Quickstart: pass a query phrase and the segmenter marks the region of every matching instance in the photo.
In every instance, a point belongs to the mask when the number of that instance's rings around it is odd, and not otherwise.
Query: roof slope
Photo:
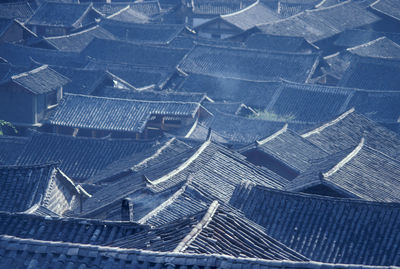
[[[388,38],[394,42],[398,44],[400,43],[400,34],[391,32],[378,32],[370,30],[354,29],[349,29],[339,34],[338,38],[334,41],[334,45],[342,47],[352,47],[360,45],[374,40],[384,36]]]
[[[66,211],[75,207],[78,200],[75,196],[80,195],[81,191],[85,194],[84,190],[76,187],[74,183],[56,168],[55,164],[43,164],[32,166],[0,166],[0,198],[1,202],[0,211],[15,212],[21,212],[28,211],[32,213],[39,207],[43,207],[57,214],[62,214]]]
[[[380,20],[377,16],[351,1],[347,1],[325,8],[320,8],[311,10],[307,10],[296,15],[279,21],[257,26],[263,33],[287,36],[299,36],[303,37],[308,41],[312,43],[322,40],[335,35],[345,30],[359,27],[371,24]]]
[[[262,51],[217,47],[198,45],[189,52],[177,67],[187,73],[195,73],[207,75],[215,75],[232,78],[254,80],[268,80],[282,78],[298,82],[303,82],[307,81],[314,71],[315,66],[318,61],[319,56],[315,54],[307,54],[269,53]]]
[[[384,58],[391,58],[400,59],[400,45],[392,41],[388,37],[383,36],[383,37],[378,38],[367,43],[363,44],[353,47],[347,49],[348,52],[361,56],[367,57]]]
[[[3,135],[1,136],[0,137],[0,149],[1,147],[0,156],[0,165],[14,165],[19,156],[21,155],[24,149],[28,143],[29,142],[29,138],[22,137],[8,136]]]
[[[261,3],[260,1],[256,1],[255,3],[239,11],[233,13],[220,16],[221,20],[233,25],[243,31],[247,30],[257,25],[271,22],[279,20],[279,15],[275,12],[266,6]]]
[[[220,77],[213,75],[206,75],[194,73],[190,73],[178,87],[177,91],[184,92],[203,92],[207,93],[207,96],[216,101],[221,101],[240,102],[253,107],[260,108],[265,107],[274,94],[276,89],[280,87],[281,83],[280,81],[256,81],[239,79]]]
[[[67,78],[45,65],[42,66],[34,69],[11,77],[11,81],[21,86],[26,89],[30,92],[34,94],[41,94],[53,91],[63,86],[69,82]]]
[[[245,46],[250,49],[287,52],[308,53],[316,52],[319,49],[307,41],[302,37],[290,36],[281,36],[256,33],[257,34],[250,35],[245,42]]]
[[[308,140],[329,153],[336,153],[356,146],[364,136],[367,146],[382,152],[398,160],[400,159],[400,137],[395,133],[360,114],[356,113],[354,109],[350,109],[337,118],[324,124],[317,128],[301,135]]]
[[[286,124],[281,130],[263,139],[256,141],[256,147],[246,148],[241,151],[255,150],[270,156],[298,172],[305,171],[311,164],[312,160],[326,157],[329,155],[325,151],[303,138],[295,132],[287,128]]]
[[[29,214],[23,214],[19,213],[15,214],[0,212],[0,234],[15,236],[22,238],[30,238],[39,240],[58,241],[73,243],[89,244],[94,245],[105,245],[113,241],[136,233],[148,229],[149,227],[130,222],[117,222],[82,219],[37,216]]]
[[[147,185],[149,190],[155,195],[180,186],[189,180],[194,183],[204,192],[208,194],[207,199],[217,199],[221,201],[227,202],[236,185],[244,179],[260,184],[282,189],[287,181],[270,171],[265,169],[259,168],[245,160],[244,156],[227,149],[220,145],[207,141],[200,145],[183,151],[181,151],[177,154],[168,156],[161,156],[161,161],[158,157],[158,152],[155,153],[155,161],[148,166],[138,170],[113,177],[112,183],[94,193],[92,197],[85,202],[83,206],[84,210],[83,216],[91,216],[96,212],[104,211],[104,209],[114,203],[117,203],[119,209],[121,199],[129,196],[134,200],[134,211],[140,211],[143,203],[142,198],[135,201],[136,197],[142,197],[134,193]],[[141,215],[139,212],[134,218],[139,221]],[[177,214],[187,212],[188,210],[179,211],[173,211]],[[155,208],[147,209],[146,214]],[[156,203],[154,200],[150,203]]]
[[[396,75],[400,72],[400,59],[389,59],[381,58],[363,57],[355,56],[346,70],[338,83],[339,86],[373,90],[378,90],[399,91],[400,78]]]
[[[313,262],[271,261],[261,259],[247,258],[234,258],[230,256],[222,255],[205,255],[181,253],[167,253],[138,250],[132,250],[100,246],[95,246],[80,244],[45,241],[18,238],[10,236],[2,235],[0,238],[0,266],[7,268],[15,268],[26,267],[30,265],[34,267],[51,268],[58,266],[62,267],[67,264],[70,268],[89,267],[107,268],[108,267],[113,268],[117,267],[124,268],[140,267],[145,269],[149,269],[155,267],[162,269],[166,269],[172,266],[176,268],[185,267],[206,267],[217,268],[222,266],[230,268],[239,267],[254,269],[258,268],[269,269],[294,269],[300,267],[306,269],[342,269],[344,265],[338,264],[328,264]],[[370,267],[359,265],[345,265],[349,269],[369,269]],[[394,267],[373,267],[377,269],[389,269]]]
[[[24,2],[20,1],[22,2],[18,2],[12,3],[14,2],[5,3],[1,3],[0,6],[0,18],[15,19],[17,19],[21,21],[25,21],[31,17],[34,12],[28,2]]]
[[[312,166],[301,174],[287,186],[287,190],[298,191],[302,191],[314,186],[323,185],[327,186],[350,198],[357,198],[370,201],[387,202],[400,202],[399,194],[400,174],[400,162],[393,159],[388,156],[365,145],[363,138],[358,146],[349,151],[342,152],[334,156],[314,162]]]
[[[99,26],[95,26],[88,29],[82,30],[82,31],[63,36],[48,37],[44,39],[59,50],[63,51],[67,51],[80,52],[95,38],[104,39],[110,39],[112,40],[116,38],[111,33]]]
[[[398,232],[400,228],[397,224],[400,220],[400,204],[394,203],[378,203],[325,197],[313,195],[298,194],[273,190],[260,186],[244,183],[241,187],[237,188],[231,201],[232,205],[242,210],[247,217],[265,228],[269,235],[305,256],[313,260],[325,262],[353,264],[384,265],[398,265],[400,261],[398,253],[400,248]]]
[[[116,38],[122,41],[144,44],[167,44],[181,32],[182,32],[185,27],[181,25],[165,24],[145,24],[131,23],[121,22],[110,20],[103,20],[100,24],[102,28],[113,34]]]
[[[387,16],[399,21],[400,19],[400,7],[397,1],[395,0],[376,0],[371,6],[371,8],[380,13]]]
[[[95,39],[82,51],[82,55],[89,56],[96,59],[104,61],[122,64],[124,63],[142,67],[162,67],[173,68],[178,64],[187,52],[187,49],[175,49],[160,47],[153,47],[141,45],[136,45],[131,43],[111,40]]]
[[[72,178],[82,180],[86,179],[95,174],[111,163],[129,155],[140,154],[140,152],[153,146],[157,142],[153,141],[144,142],[128,139],[103,139],[76,137],[53,134],[39,133],[34,132],[29,142],[17,162],[20,165],[34,164],[55,161],[59,161],[59,167]]]
[[[297,261],[306,259],[267,235],[255,224],[245,219],[240,218],[237,214],[222,209],[218,202],[213,202],[208,209],[191,216],[154,228],[149,231],[142,232],[116,241],[110,244],[112,246],[160,251],[172,251],[184,253],[211,254],[223,254],[238,257],[244,257],[261,258],[269,260],[292,260]]]
[[[53,125],[71,127],[113,131],[136,132],[142,133],[148,121],[152,115],[165,115],[183,117],[193,117],[200,107],[200,103],[164,102],[160,102],[129,100],[112,98],[96,97],[81,95],[66,94],[58,106],[48,120],[49,124]]]
[[[54,26],[65,27],[72,27],[76,28],[79,26],[79,22],[82,18],[93,6],[89,4],[74,4],[51,2],[44,2],[35,12],[33,15],[26,23],[30,25]]]

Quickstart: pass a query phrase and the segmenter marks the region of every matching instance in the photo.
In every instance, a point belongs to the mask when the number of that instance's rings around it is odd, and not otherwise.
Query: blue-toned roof
[[[49,92],[56,90],[69,82],[67,78],[53,70],[46,65],[42,66],[26,72],[11,76],[11,81],[16,84],[24,88],[30,92],[34,94],[41,94]]]
[[[351,1],[346,1],[330,7],[307,10],[296,15],[273,23],[270,23],[257,26],[261,31],[261,32],[275,35],[292,36],[298,36],[303,37],[308,41],[313,43],[333,36],[345,30],[360,27],[374,23],[380,20],[377,16]]]
[[[307,53],[311,53],[315,52],[319,49],[307,41],[302,37],[290,36],[281,36],[271,35],[258,33],[249,36],[245,42],[245,46],[250,49],[254,49],[272,51],[290,52]]]
[[[372,41],[376,39],[384,36],[388,38],[394,42],[398,44],[400,43],[400,34],[391,32],[378,32],[370,30],[354,29],[349,29],[339,34],[338,38],[334,41],[334,45],[342,47],[352,47],[356,46]]]
[[[336,153],[356,146],[360,141],[364,136],[366,145],[372,148],[382,152],[398,160],[400,159],[400,136],[394,132],[386,128],[358,113],[356,113],[354,109],[350,109],[338,117],[331,121],[327,122],[316,128],[303,134],[302,137],[310,141],[329,153]]]
[[[99,97],[86,96],[82,95],[65,94],[60,103],[49,118],[47,122],[52,125],[79,128],[114,131],[139,132],[143,131],[151,115],[165,115],[183,117],[193,117],[200,107],[200,103],[166,102],[161,102],[141,101]]]
[[[398,187],[400,183],[400,162],[384,154],[365,145],[365,141],[363,137],[361,142],[354,148],[314,162],[311,166],[290,183],[288,185],[286,189],[294,191],[303,191],[316,186],[326,186],[332,189],[346,197],[352,198],[356,198],[369,201],[388,202],[400,202]]]
[[[397,0],[378,0],[373,3],[370,7],[374,10],[384,15],[396,20],[400,21],[400,6]]]
[[[279,20],[279,16],[277,13],[258,1],[253,4],[239,11],[221,16],[220,20],[231,24],[243,31],[245,31],[259,24],[263,24],[268,23]]]
[[[132,139],[103,139],[76,137],[53,134],[39,133],[35,132],[31,136],[23,151],[21,153],[17,163],[21,165],[35,164],[55,161],[59,162],[59,167],[69,176],[74,179],[80,180],[84,180],[92,176],[113,162],[130,155],[138,155],[143,151],[153,146],[155,141],[140,142]],[[10,137],[10,143],[17,143],[19,139]]]
[[[220,0],[216,1],[204,0],[195,0],[193,1],[187,1],[187,5],[191,8],[194,14],[213,15],[221,15],[228,14],[239,11],[256,2],[257,1],[251,0],[240,0],[236,1]]]
[[[124,63],[133,65],[139,67],[160,67],[173,68],[179,63],[188,51],[184,49],[175,49],[160,47],[154,47],[142,45],[138,45],[126,42],[99,39],[95,38],[82,52],[82,55],[88,56],[102,61],[122,64]]]
[[[110,20],[103,20],[100,24],[102,28],[113,34],[118,40],[142,44],[167,44],[180,33],[183,31],[184,27],[183,25],[164,24],[145,24],[131,23],[121,22]]]
[[[24,22],[25,21],[31,17],[34,12],[32,8],[29,4],[28,2],[22,1],[19,2],[15,1],[17,2],[1,3],[0,4],[0,18],[15,19],[17,19]]]
[[[63,51],[67,51],[80,52],[95,38],[106,39],[110,39],[112,40],[116,38],[111,33],[99,26],[94,26],[94,27],[87,29],[78,32],[63,36],[49,37],[44,39],[59,50]]]
[[[54,26],[65,27],[69,27],[78,28],[81,24],[82,19],[88,12],[92,7],[90,4],[75,4],[52,2],[44,2],[35,12],[31,18],[26,22],[29,25]]]
[[[268,80],[282,78],[299,82],[305,82],[311,76],[318,61],[319,55],[313,54],[276,53],[261,51],[244,49],[217,47],[198,45],[190,51],[180,63],[178,68],[187,73],[196,73],[200,74],[227,77],[240,79],[257,80]]]
[[[312,260],[324,262],[353,264],[378,265],[394,265],[399,264],[400,236],[394,236],[400,228],[397,224],[400,220],[400,203],[382,203],[323,197],[323,196],[300,194],[274,190],[244,182],[241,187],[236,189],[231,201],[232,205],[243,211],[244,215],[265,228],[269,235]]]

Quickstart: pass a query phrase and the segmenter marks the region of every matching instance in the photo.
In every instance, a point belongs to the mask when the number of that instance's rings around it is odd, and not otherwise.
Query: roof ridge
[[[202,152],[211,144],[211,140],[207,140],[197,149],[195,153],[182,164],[178,167],[173,170],[167,174],[153,181],[151,181],[152,185],[156,185],[165,181],[174,176],[186,168],[201,155]]]
[[[169,140],[156,151],[155,153],[148,157],[144,159],[138,163],[133,166],[134,167],[140,166],[155,158],[161,154],[164,150],[165,149],[171,145],[171,143],[175,141],[176,139],[176,137],[173,137]],[[132,168],[131,169],[132,171]]]
[[[12,81],[13,80],[30,75],[30,74],[34,74],[40,71],[44,70],[49,67],[47,66],[49,65],[46,64],[42,65],[38,67],[28,71],[15,75],[11,76]]]
[[[362,137],[360,142],[355,149],[346,156],[338,163],[332,168],[328,171],[324,173],[322,173],[322,175],[324,178],[332,175],[335,173],[347,163],[353,159],[360,151],[363,147],[365,143],[364,144],[365,140],[364,137]]]
[[[342,120],[348,116],[348,115],[353,113],[354,111],[355,113],[355,108],[352,108],[347,111],[341,114],[340,116],[333,120],[324,124],[317,128],[301,135],[304,138],[306,138],[316,133],[318,133],[331,126],[334,125]]]
[[[190,177],[187,182],[170,197],[165,201],[148,213],[143,217],[139,220],[136,223],[143,224],[148,220],[159,213],[161,211],[169,205],[173,203],[179,196],[185,192],[188,185],[189,185],[191,181]]]
[[[217,200],[216,200],[212,202],[207,211],[203,217],[193,229],[180,241],[178,245],[173,251],[174,252],[183,252],[197,237],[202,231],[210,223],[214,216],[219,206],[219,204]]]
[[[246,7],[235,12],[223,15],[220,15],[221,18],[225,18],[227,17],[234,16],[241,13],[246,11],[258,5],[258,4],[262,4],[260,2],[260,0],[256,0],[254,3]]]
[[[257,147],[258,146],[260,146],[274,139],[287,131],[288,127],[288,123],[286,123],[281,129],[269,136],[261,140],[256,140]]]

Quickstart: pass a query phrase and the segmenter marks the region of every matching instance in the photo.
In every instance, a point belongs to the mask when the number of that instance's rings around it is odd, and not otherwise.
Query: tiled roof
[[[137,45],[130,43],[118,41],[97,39],[96,37],[83,51],[81,55],[89,56],[99,60],[115,63],[124,64],[124,63],[134,65],[140,67],[164,67],[171,68],[176,66],[182,59],[187,52],[187,50],[181,49],[175,49],[160,47],[154,47],[141,45]]]
[[[142,2],[132,3],[128,6],[108,16],[107,18],[110,19],[122,22],[139,23],[148,23],[156,19],[161,13],[161,9],[160,5],[158,1],[148,1]]]
[[[267,235],[256,225],[250,221],[240,218],[236,213],[225,210],[215,201],[210,205],[208,209],[195,214],[157,227],[150,230],[139,233],[117,240],[109,245],[124,248],[130,248],[143,249],[157,251],[173,251],[183,253],[212,254],[223,254],[238,257],[244,257],[261,258],[269,260],[306,260],[305,258],[280,243]]]
[[[136,43],[145,44],[166,44],[176,37],[179,33],[183,31],[184,27],[183,25],[163,24],[145,24],[131,23],[121,22],[110,20],[103,20],[100,24],[102,28],[106,30],[115,36],[118,40]]]
[[[244,160],[244,156],[236,153],[210,141],[206,141],[202,145],[191,148],[177,154],[168,156],[162,155],[161,161],[157,156],[154,162],[150,165],[141,169],[127,174],[117,175],[113,178],[112,183],[92,194],[94,195],[83,204],[84,212],[82,216],[91,216],[96,212],[104,212],[105,208],[110,207],[113,203],[117,203],[120,208],[120,200],[130,195],[134,202],[134,211],[141,211],[141,207],[146,206],[146,203],[134,200],[141,196],[135,193],[147,185],[155,193],[161,193],[182,184],[187,181],[189,177],[193,178],[192,182],[196,184],[201,191],[208,194],[209,199],[216,199],[227,202],[234,188],[241,180],[246,179],[264,185],[276,188],[283,188],[287,181],[270,171],[258,167]],[[135,220],[140,217],[140,213],[136,216],[134,215]],[[186,211],[178,212],[173,211],[178,215]],[[157,201],[153,199],[153,204]]]
[[[88,267],[91,268],[112,268],[116,267],[123,268],[129,268],[136,267],[146,269],[156,268],[165,269],[173,267],[177,268],[192,267],[205,267],[218,268],[222,266],[229,268],[270,269],[294,269],[300,267],[306,269],[340,269],[344,266],[348,269],[371,269],[371,267],[359,265],[327,264],[315,262],[271,261],[261,259],[247,258],[235,258],[225,255],[205,255],[181,253],[168,253],[138,250],[131,250],[112,247],[95,246],[79,244],[44,241],[29,239],[24,239],[3,235],[0,238],[0,266],[10,268],[24,268],[29,266],[45,268],[64,267],[67,265],[71,269]],[[380,267],[374,266],[375,269],[389,269],[394,267]]]
[[[125,8],[129,5],[129,3],[119,2],[113,2],[109,3],[103,2],[94,2],[92,7],[102,14],[106,16],[109,16]]]
[[[397,43],[398,45],[400,42],[400,34],[391,32],[378,32],[370,30],[354,29],[349,29],[339,34],[338,38],[334,41],[334,45],[344,47],[352,47],[356,46],[372,41],[376,39],[384,36]]]
[[[372,9],[376,11],[393,19],[400,21],[400,7],[399,3],[395,0],[376,0],[371,6]]]
[[[246,216],[266,229],[267,234],[312,260],[336,263],[376,265],[396,265],[400,263],[399,257],[400,237],[392,235],[398,234],[400,228],[397,224],[400,220],[400,204],[394,203],[383,203],[369,202],[346,199],[331,198],[313,195],[299,194],[274,190],[244,182],[235,192],[231,204],[243,211]]]
[[[304,84],[287,82],[283,82],[281,87],[276,90],[274,95],[268,103],[265,111],[289,118],[293,121],[308,122],[321,122],[329,120],[338,115],[346,111],[350,98],[354,95],[354,90],[338,87],[330,87],[313,84]]]
[[[250,49],[254,49],[272,51],[291,52],[306,53],[310,53],[315,52],[319,49],[307,41],[302,37],[290,36],[283,36],[271,35],[258,33],[250,36],[248,38],[245,42],[245,46]]]
[[[79,67],[85,64],[87,60],[76,53],[70,52],[63,52],[55,50],[44,49],[28,47],[24,46],[7,43],[2,43],[4,44],[0,44],[0,57],[4,58],[10,63],[16,66],[24,66],[31,67],[35,64],[43,64],[74,67]]]
[[[313,43],[333,36],[345,30],[359,27],[371,24],[380,20],[377,16],[356,4],[351,1],[346,1],[339,4],[325,8],[320,8],[311,10],[307,10],[296,15],[277,22],[260,25],[257,27],[264,33],[288,36],[298,36],[303,37],[308,41]]]
[[[82,31],[63,36],[49,37],[44,39],[59,50],[63,51],[67,51],[80,52],[95,38],[106,39],[110,39],[112,40],[116,38],[111,33],[99,26],[95,26],[88,29],[82,30]]]
[[[62,214],[66,211],[74,207],[78,201],[76,197],[80,192],[72,181],[71,181],[61,172],[57,169],[55,164],[42,164],[44,165],[26,166],[0,166],[0,196],[1,204],[0,211],[15,212],[34,211],[36,207],[43,206],[47,208],[51,211],[57,214]]]
[[[17,84],[34,94],[41,94],[53,91],[61,87],[70,81],[65,77],[48,67],[46,64],[42,66],[34,69],[23,73],[12,76],[11,79],[12,82]]]
[[[306,170],[312,164],[312,160],[324,158],[328,156],[328,153],[300,136],[300,135],[284,126],[285,127],[274,134],[263,139],[257,141],[255,146],[251,147],[246,147],[240,151],[246,155],[246,151],[257,151],[271,157],[299,173]]]
[[[204,0],[195,0],[193,1],[187,1],[192,10],[193,14],[215,15],[219,15],[228,14],[239,11],[254,3],[254,0],[242,0],[234,1],[220,0],[216,1]]]
[[[400,59],[391,59],[364,57],[354,56],[349,66],[338,83],[339,86],[373,90],[378,90],[399,91],[400,77],[396,75],[400,72]]]
[[[188,73],[197,73],[207,75],[218,75],[224,77],[253,80],[268,80],[282,78],[298,82],[305,82],[311,76],[318,61],[319,56],[315,54],[274,53],[270,52],[242,49],[206,46],[198,45],[189,52],[177,67],[181,70]]]
[[[338,153],[339,158],[335,156],[330,157],[314,162],[312,166],[301,174],[288,185],[287,189],[294,191],[300,191],[308,189],[314,186],[322,185],[327,186],[350,198],[357,198],[370,201],[389,202],[400,202],[398,187],[400,183],[400,162],[393,159],[388,156],[365,145],[364,137],[360,143],[350,151],[348,150],[344,153]]]
[[[366,145],[384,153],[395,159],[400,159],[400,139],[399,135],[384,127],[376,123],[362,115],[355,112],[354,109],[350,109],[337,118],[303,134],[302,137],[315,144],[329,153],[336,153],[355,146],[359,143],[362,137],[365,137]]]
[[[361,56],[365,57],[386,58],[393,58],[400,59],[400,45],[392,41],[384,36],[379,38],[363,44],[353,47],[347,49],[348,52]]]
[[[45,217],[19,213],[15,214],[0,212],[0,234],[5,235],[16,236],[22,238],[29,238],[39,240],[58,241],[74,243],[97,245],[106,245],[116,240],[136,233],[148,229],[145,225],[141,225],[131,222],[118,222],[104,221],[85,219],[63,218],[57,217]]]
[[[162,91],[146,90],[136,90],[120,89],[112,87],[105,87],[97,91],[96,90],[96,95],[104,97],[117,98],[132,100],[155,101],[164,101],[183,102],[187,102],[200,103],[206,99],[206,95],[203,93],[197,93],[175,92]]]
[[[29,25],[57,26],[64,27],[71,27],[78,28],[79,22],[86,14],[92,7],[90,4],[74,4],[51,2],[44,2],[35,12],[31,18],[26,22]]]
[[[25,21],[29,18],[31,17],[34,12],[28,2],[21,1],[19,2],[0,3],[0,18],[15,19],[17,19],[21,21]]]
[[[55,161],[59,161],[59,167],[69,176],[74,179],[84,180],[92,176],[111,163],[129,155],[140,154],[140,152],[153,146],[155,141],[142,142],[131,139],[103,139],[76,137],[53,134],[38,133],[36,132],[32,134],[29,142],[17,162],[20,165],[34,164]]]
[[[49,118],[48,123],[52,125],[79,128],[114,131],[137,132],[141,133],[144,129],[148,121],[152,115],[165,115],[183,117],[193,117],[200,107],[200,103],[166,102],[160,102],[129,100],[110,98],[86,96],[82,95],[65,94],[60,103]]]
[[[275,12],[264,5],[258,1],[257,2],[239,11],[230,14],[222,15],[221,20],[233,25],[243,31],[245,31],[259,24],[263,24],[268,23],[279,20],[279,15]]]
[[[29,138],[21,137],[7,136],[3,135],[1,136],[0,137],[0,149],[1,147],[0,156],[0,165],[11,165],[15,164],[16,160],[20,156],[28,142],[29,142]]]

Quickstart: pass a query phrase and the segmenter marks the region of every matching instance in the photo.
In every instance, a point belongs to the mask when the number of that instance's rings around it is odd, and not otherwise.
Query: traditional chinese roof
[[[259,33],[255,33],[257,34],[250,35],[245,42],[245,46],[250,49],[254,49],[272,51],[290,52],[305,53],[310,53],[317,52],[318,48],[305,40],[303,37],[289,36],[282,36],[265,34]]]
[[[11,76],[11,81],[16,84],[22,87],[28,91],[33,94],[42,94],[50,92],[55,90],[61,87],[70,81],[65,77],[50,68],[46,65],[42,65],[42,66],[26,72]]]
[[[400,137],[394,132],[380,125],[360,114],[356,113],[354,109],[350,109],[335,119],[303,134],[302,137],[310,141],[329,153],[336,153],[355,146],[359,143],[362,137],[364,137],[366,145],[370,147],[386,154],[393,158],[398,159],[400,158]]]
[[[193,1],[186,1],[186,5],[189,6],[194,14],[211,15],[219,15],[228,14],[239,11],[254,3],[256,1],[250,1],[244,0],[234,1],[220,0],[216,1],[204,0],[195,0]]]
[[[279,20],[279,15],[275,12],[257,0],[255,3],[245,8],[230,14],[221,15],[220,18],[221,21],[226,22],[234,26],[243,31],[245,31],[257,25],[271,22]]]
[[[345,265],[340,264],[328,264],[315,262],[277,261],[249,258],[236,258],[226,255],[175,253],[169,253],[110,247],[87,245],[81,244],[56,242],[28,239],[23,239],[11,236],[2,235],[0,238],[0,266],[7,267],[25,267],[29,266],[45,268],[52,268],[56,266],[63,266],[67,265],[71,268],[88,267],[98,267],[102,268],[109,267],[129,268],[134,267],[140,267],[146,269],[157,266],[157,268],[166,269],[172,266],[176,268],[181,267],[208,267],[217,268],[223,266],[231,268],[236,267],[245,267],[251,269],[261,268],[264,269],[294,269],[300,267],[306,269],[339,269]],[[369,269],[372,267],[359,265],[346,265],[347,269]],[[377,269],[389,269],[394,267],[381,267],[373,266]]]
[[[298,36],[303,37],[308,41],[312,43],[331,37],[345,30],[359,27],[371,24],[380,20],[377,16],[351,1],[346,1],[329,7],[307,10],[296,15],[276,22],[260,25],[256,27],[263,33],[288,36]]]
[[[311,165],[313,159],[321,159],[327,157],[328,153],[312,143],[305,139],[295,132],[287,128],[286,124],[281,130],[263,139],[257,140],[254,146],[250,145],[239,151],[246,155],[246,152],[256,151],[261,153],[261,156],[265,155],[274,159],[298,173],[307,170]]]
[[[59,167],[72,178],[82,180],[89,178],[111,163],[129,155],[140,154],[140,152],[153,146],[157,141],[138,141],[131,139],[103,139],[76,137],[53,134],[38,133],[34,132],[31,137],[25,148],[22,152],[17,163],[20,165],[34,164],[55,161],[59,161]],[[19,141],[17,138],[10,140],[13,141]]]
[[[312,74],[318,61],[319,56],[315,54],[274,53],[270,52],[242,49],[206,46],[202,45],[198,45],[190,51],[180,63],[178,68],[187,73],[195,73],[207,75],[218,75],[224,77],[253,80],[268,80],[282,78],[294,81],[301,82],[307,81]]]
[[[142,44],[167,44],[179,34],[184,30],[184,26],[180,25],[168,24],[145,24],[131,23],[121,22],[110,20],[103,20],[100,24],[102,28],[113,34],[118,40]]]
[[[22,1],[21,2],[17,2],[1,3],[0,6],[0,18],[15,19],[17,19],[23,22],[30,18],[34,12],[32,8],[29,4],[28,2]]]
[[[130,248],[143,249],[157,251],[172,251],[182,253],[213,254],[224,254],[236,257],[246,257],[261,258],[269,260],[307,260],[303,257],[267,235],[252,222],[241,218],[236,214],[223,209],[216,200],[210,205],[208,209],[195,214],[158,227],[117,240],[109,245],[125,248]]]
[[[267,234],[312,260],[336,263],[376,265],[394,265],[399,264],[398,254],[400,245],[398,236],[393,238],[393,234],[397,234],[400,215],[400,203],[382,203],[333,198],[312,195],[292,193],[269,189],[265,187],[244,183],[241,187],[237,188],[231,201],[232,205],[243,211],[244,215],[266,229]]]
[[[282,188],[286,184],[285,180],[274,173],[265,169],[259,168],[244,160],[244,156],[241,155],[209,141],[207,141],[200,145],[186,150],[178,154],[167,156],[163,154],[159,160],[157,151],[155,154],[157,162],[152,162],[152,165],[146,167],[139,170],[117,175],[113,177],[111,183],[93,194],[92,198],[89,199],[83,204],[84,212],[82,216],[91,216],[106,214],[105,209],[112,207],[114,203],[120,209],[120,201],[124,198],[128,196],[134,199],[133,204],[140,208],[133,210],[141,211],[140,207],[146,206],[139,202],[142,198],[136,203],[135,197],[141,197],[136,193],[147,185],[153,194],[161,193],[181,185],[186,182],[188,178],[192,178],[191,182],[195,183],[202,192],[208,194],[209,199],[216,199],[227,202],[234,188],[239,182],[245,178],[253,182],[260,184],[278,188]],[[135,219],[140,218],[140,212],[133,218]],[[147,213],[155,208],[147,209]],[[153,199],[153,204],[157,201]],[[178,194],[183,191],[177,191]]]
[[[378,32],[370,30],[354,29],[349,29],[339,34],[338,38],[334,41],[334,45],[342,47],[352,47],[360,45],[377,39],[384,36],[388,38],[394,42],[398,44],[400,43],[400,34],[391,32]]]
[[[325,186],[334,190],[346,197],[355,198],[371,201],[388,202],[399,202],[398,194],[400,190],[397,190],[400,182],[400,162],[395,160],[384,154],[365,145],[364,137],[356,147],[326,158],[314,162],[312,166],[301,174],[288,185],[287,189],[294,191],[301,191],[309,189],[316,186]]]
[[[370,7],[374,10],[381,14],[389,17],[398,21],[400,21],[400,7],[397,1],[393,0],[376,0]]]
[[[72,196],[87,195],[81,187],[79,188],[57,168],[55,164],[44,164],[34,166],[0,166],[0,182],[1,188],[0,195],[1,205],[0,210],[10,212],[34,212],[37,207],[44,207],[56,214],[62,214],[76,206],[77,198]]]
[[[38,240],[59,241],[73,243],[96,245],[106,245],[114,241],[144,230],[148,230],[147,226],[131,222],[117,222],[83,219],[74,218],[46,217],[20,213],[12,213],[0,212],[0,234],[5,235],[16,236],[20,238],[29,238]]]
[[[48,2],[44,2],[35,12],[31,18],[26,22],[29,25],[52,26],[78,28],[82,26],[85,22],[85,17],[90,11],[94,12],[91,4],[72,4],[66,3]]]
[[[0,148],[2,149],[0,152],[0,165],[11,165],[15,164],[16,161],[23,151],[26,145],[29,141],[29,138],[24,137],[20,137],[8,136],[4,135],[0,136]]]
[[[110,40],[104,40],[95,38],[82,52],[83,55],[107,62],[122,64],[124,63],[134,65],[138,67],[164,67],[171,68],[176,66],[182,59],[187,52],[187,50],[181,49],[175,49],[160,47],[154,47],[142,45],[138,45],[130,43]]]
[[[200,103],[165,102],[129,100],[113,98],[96,97],[80,95],[66,94],[60,103],[49,118],[47,122],[52,125],[79,128],[114,131],[137,132],[141,133],[144,129],[148,121],[152,115],[159,115],[185,117],[193,117],[200,107]],[[84,112],[91,111],[91,113]]]
[[[63,36],[49,37],[45,38],[46,41],[59,50],[63,51],[67,51],[80,52],[95,38],[106,39],[110,39],[112,40],[116,38],[111,33],[99,26],[95,26],[90,28],[82,30],[82,31]]]

